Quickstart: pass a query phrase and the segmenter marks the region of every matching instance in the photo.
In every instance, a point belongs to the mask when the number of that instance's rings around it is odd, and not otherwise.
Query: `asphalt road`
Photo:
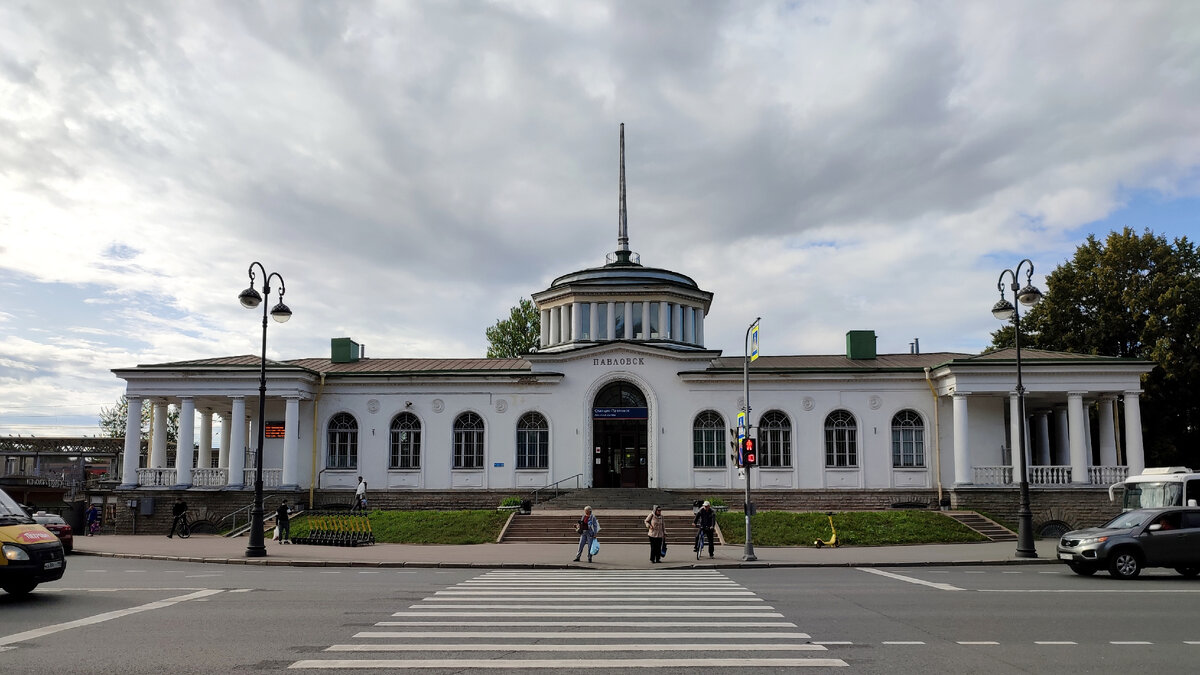
[[[25,599],[0,594],[0,671],[7,673],[61,673],[360,672],[364,669],[425,673],[570,671],[676,673],[835,671],[845,673],[1193,672],[1200,657],[1200,582],[1159,570],[1135,581],[1077,577],[1061,566],[670,570],[513,570],[256,567],[73,556],[63,581],[44,585]]]

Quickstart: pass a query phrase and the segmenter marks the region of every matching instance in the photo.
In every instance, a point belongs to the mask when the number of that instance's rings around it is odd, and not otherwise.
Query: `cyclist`
[[[187,526],[186,521],[187,506],[181,495],[177,500],[172,509],[173,517],[172,525],[167,537],[171,538],[175,532],[177,527],[180,527],[181,536],[185,536]]]
[[[712,509],[709,501],[704,501],[702,506],[694,516],[694,525],[697,529],[697,536],[695,546],[697,556],[699,560],[705,540],[707,540],[709,559],[714,558],[715,520],[715,513]]]

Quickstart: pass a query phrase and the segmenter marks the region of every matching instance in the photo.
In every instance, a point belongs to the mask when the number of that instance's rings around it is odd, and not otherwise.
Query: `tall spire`
[[[629,252],[628,240],[626,196],[625,164],[624,123],[620,124],[620,156],[619,201],[618,252]]]

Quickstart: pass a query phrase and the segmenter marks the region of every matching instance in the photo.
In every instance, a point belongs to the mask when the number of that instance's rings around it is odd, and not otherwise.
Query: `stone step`
[[[993,541],[1012,541],[1017,539],[1017,535],[1010,530],[987,518],[977,513],[971,512],[947,511],[943,514],[954,519],[969,528]]]
[[[513,518],[501,539],[501,543],[527,543],[531,542],[556,543],[576,543],[580,537],[574,530],[574,524],[579,518],[574,515],[518,515]],[[644,523],[645,515],[598,515],[601,527],[599,539],[613,543],[643,543],[647,541],[647,533]],[[691,516],[666,515],[665,519],[668,541],[691,541],[695,531]]]

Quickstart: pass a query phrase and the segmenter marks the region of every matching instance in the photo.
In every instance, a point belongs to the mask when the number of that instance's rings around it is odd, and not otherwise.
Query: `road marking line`
[[[992,593],[1059,593],[1068,594],[1073,593],[1122,594],[1138,594],[1145,593],[1149,594],[1162,593],[1172,594],[1191,593],[1200,593],[1200,589],[1105,589],[977,589],[977,592]]]
[[[927,643],[921,641],[884,641],[880,644],[889,645],[923,645]]]
[[[544,631],[410,631],[364,631],[355,634],[354,638],[387,639],[424,638],[447,638],[451,639],[474,638],[524,638],[535,637],[541,639],[578,639],[582,636],[578,632],[564,633],[548,633]],[[694,638],[727,639],[730,635],[729,631],[709,632],[594,632],[588,635],[587,639]],[[754,633],[749,635],[755,640],[772,639],[810,639],[810,635],[798,632],[782,632],[778,633]]]
[[[958,641],[957,644],[962,645],[968,646],[979,645],[998,645],[999,643],[995,641]]]
[[[220,590],[202,590],[192,593],[121,610],[116,610],[77,620],[53,625],[14,634],[0,638],[0,645],[4,645],[36,639],[71,629],[96,624],[149,610],[165,608],[181,602],[200,599],[223,592]]]
[[[232,589],[227,592],[231,593],[244,593],[253,591],[255,589],[243,588],[241,589]]]
[[[668,605],[664,603],[649,605],[631,605],[623,604],[603,605],[598,603],[589,605],[589,609],[629,609],[660,610],[666,608],[674,610],[716,610],[720,611],[747,610],[770,610],[775,609],[768,605],[746,606],[696,605]],[[411,605],[409,609],[537,609],[546,608],[546,604],[417,604]]]
[[[288,669],[472,669],[557,669],[568,670],[594,668],[616,669],[625,668],[707,668],[715,667],[732,668],[847,667],[847,663],[840,659],[811,658],[807,659],[769,659],[716,658],[712,659],[643,659],[581,660],[573,659],[551,660],[506,659],[416,660],[392,660],[382,659],[360,660],[301,660],[290,665]]]
[[[1151,645],[1155,643],[1148,641],[1110,641],[1110,644],[1115,645]]]
[[[735,643],[667,644],[524,644],[502,643],[487,644],[475,643],[453,644],[440,643],[435,645],[415,644],[355,644],[333,645],[323,651],[342,652],[371,652],[402,651],[409,652],[432,651],[446,652],[455,651],[504,651],[574,652],[655,651],[736,651],[740,650],[755,651],[828,651],[820,643],[792,644],[765,643],[757,644]]]
[[[1200,645],[1200,641],[1184,641],[1183,643],[1185,644],[1192,645]]]
[[[910,583],[926,586],[940,590],[953,591],[961,591],[965,589],[948,584],[928,581],[872,568],[856,568],[862,571]]]
[[[646,595],[663,596],[671,595],[694,598],[696,591],[688,588],[688,590],[661,591],[645,590],[622,590],[600,591],[586,590],[566,594],[574,598],[583,596],[594,597],[642,596]],[[544,596],[549,594],[544,591],[502,591],[480,590],[459,590],[449,589],[441,591],[436,591],[435,595],[446,597],[452,596],[461,597],[490,596],[494,597],[517,596]],[[706,591],[705,593],[714,597],[727,597],[734,596],[743,597],[753,595],[751,591]]]
[[[449,621],[381,621],[373,624],[378,627],[431,626],[598,626],[644,627],[659,628],[695,627],[697,622],[629,621],[589,621],[585,620],[565,621],[560,620],[548,621],[465,621],[451,620]],[[704,626],[709,627],[721,626],[767,628],[798,628],[797,624],[790,622],[744,622],[704,620]]]
[[[817,645],[850,645],[855,644],[851,641],[814,641],[810,644]]]
[[[678,611],[640,611],[636,612],[620,611],[587,611],[587,616],[594,617],[679,617]],[[428,611],[403,611],[392,613],[396,617],[413,616],[430,617],[434,616],[457,617],[495,616],[495,612],[454,611],[450,612]],[[548,617],[574,617],[579,615],[581,611],[539,611],[505,612],[505,616]],[[773,612],[736,612],[732,613],[722,612],[721,617],[768,618],[784,618],[783,613]]]
[[[1047,645],[1051,646],[1062,645],[1076,645],[1079,643],[1072,641],[1035,641],[1034,644],[1039,645]]]

